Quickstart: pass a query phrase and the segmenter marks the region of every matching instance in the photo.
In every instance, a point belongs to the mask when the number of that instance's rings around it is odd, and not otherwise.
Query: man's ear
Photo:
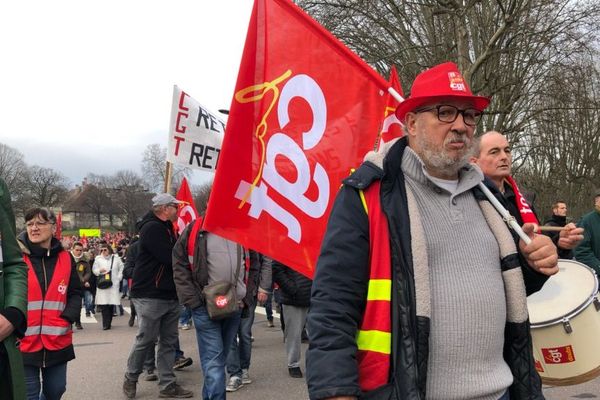
[[[478,160],[478,158],[474,156],[471,156],[469,160],[469,162],[473,164],[477,164]]]
[[[416,134],[416,114],[411,112],[408,112],[405,117],[405,119],[404,123],[408,136],[415,136]]]

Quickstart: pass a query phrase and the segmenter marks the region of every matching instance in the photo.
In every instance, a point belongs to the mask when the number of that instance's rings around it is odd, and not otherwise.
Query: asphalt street
[[[67,390],[63,400],[109,400],[125,398],[121,389],[127,357],[137,330],[137,324],[130,328],[126,325],[130,314],[126,312],[124,316],[114,317],[112,330],[103,331],[99,320],[82,316],[84,330],[75,330],[74,339],[76,359],[69,363]],[[304,379],[291,378],[288,374],[282,333],[280,329],[279,319],[275,319],[275,328],[268,328],[263,308],[258,307],[253,330],[254,341],[250,373],[253,383],[244,386],[236,392],[228,393],[228,399],[251,400],[304,400],[308,398]],[[194,329],[180,331],[180,342],[185,354],[193,359],[192,365],[177,373],[179,383],[194,392],[194,398],[201,399],[202,377]],[[547,400],[583,399],[600,399],[600,378],[583,384],[566,387],[554,387],[544,386],[544,393]],[[156,382],[147,382],[139,379],[137,399],[158,399],[158,388]],[[302,359],[302,371],[306,370]],[[303,358],[307,345],[304,344]],[[128,301],[124,301],[124,305],[128,305]]]

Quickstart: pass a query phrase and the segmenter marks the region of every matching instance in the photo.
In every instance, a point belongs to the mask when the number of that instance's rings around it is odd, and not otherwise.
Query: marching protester
[[[26,331],[27,295],[27,266],[24,261],[16,239],[16,233],[15,220],[11,204],[11,197],[5,182],[0,177],[0,383],[0,400],[19,400],[25,398],[25,386],[22,356],[15,343],[18,338],[22,338]]]
[[[544,225],[552,227],[564,228],[567,224],[567,214],[568,210],[566,202],[558,199],[552,206],[552,216],[544,222]],[[543,233],[550,237],[554,244],[557,246],[559,258],[564,259],[573,259],[573,252],[572,248],[564,248],[559,242],[563,239],[560,234],[563,231],[545,231]]]
[[[83,250],[83,245],[79,242],[74,242],[71,249],[71,254],[75,260],[77,273],[83,289],[83,302],[86,317],[90,317],[92,310],[93,300],[90,281],[92,276],[92,270],[86,255]],[[77,329],[83,329],[81,322],[81,316],[79,316],[75,323]]]
[[[581,262],[587,265],[595,271],[598,276],[600,276],[600,193],[597,193],[594,198],[594,209],[590,212],[581,217],[578,226],[584,229],[584,239],[574,250],[576,260]]]
[[[540,379],[534,367],[526,304],[526,291],[538,291],[549,276],[558,272],[556,248],[548,237],[534,234],[534,224],[525,224],[522,229],[531,237],[531,243],[518,242],[528,265],[519,265],[514,241],[501,217],[476,187],[483,178],[480,168],[469,164],[475,128],[490,99],[473,95],[455,64],[447,62],[424,71],[416,77],[409,97],[396,108],[396,117],[404,123],[406,136],[388,143],[378,152],[369,152],[364,162],[344,183],[338,194],[330,216],[314,278],[308,322],[307,381],[310,399],[355,399],[363,395],[379,399],[421,399],[426,398],[461,399],[522,399],[543,398]],[[523,281],[522,268],[533,271],[525,275],[527,286]]]
[[[485,183],[495,196],[517,221],[521,225],[526,222],[533,223],[539,225],[538,219],[532,205],[521,192],[511,175],[512,163],[512,154],[510,146],[506,137],[497,131],[488,131],[475,141],[473,152],[474,156],[471,160],[479,166],[486,178]],[[572,258],[571,250],[583,239],[583,230],[572,223],[565,225],[563,230],[557,235],[557,239],[552,241],[558,248],[559,258]],[[513,233],[514,238],[518,240],[517,236]]]
[[[255,311],[258,303],[264,304],[269,296],[272,284],[272,260],[264,255],[253,250],[247,250],[246,255],[249,267],[246,282],[246,294],[242,301],[244,308],[237,334],[237,339],[233,340],[226,361],[229,378],[225,391],[231,392],[235,391],[244,385],[252,383],[249,373],[252,349],[252,327],[254,323]]]
[[[244,269],[241,246],[217,235],[202,230],[199,220],[194,220],[184,229],[173,250],[173,263],[174,277],[180,303],[191,308],[197,340],[200,359],[204,378],[202,396],[204,400],[224,400],[226,396],[226,375],[225,370],[228,353],[237,334],[241,316],[242,299],[246,296],[246,286],[244,280]]]
[[[157,367],[159,382],[159,397],[189,398],[193,396],[192,392],[180,386],[173,371],[176,356],[175,351],[178,341],[178,322],[180,310],[173,278],[172,257],[172,250],[176,240],[173,224],[177,217],[178,206],[182,203],[166,192],[152,197],[152,209],[144,216],[139,224],[139,245],[134,268],[132,274],[132,286],[130,290],[130,296],[135,307],[139,323],[138,332],[128,359],[123,386],[123,391],[127,398],[134,398],[136,394],[138,378],[142,371],[149,352],[158,340]]]
[[[59,400],[66,390],[67,362],[75,358],[73,345],[71,324],[77,320],[81,311],[81,285],[73,258],[70,253],[64,250],[59,240],[54,237],[56,229],[56,218],[53,212],[45,208],[32,208],[25,213],[25,221],[26,231],[18,237],[24,259],[28,266],[28,286],[27,329],[19,347],[23,356],[28,400],[37,400],[42,396],[47,400]]]
[[[282,311],[283,326],[285,326],[284,333],[284,337],[287,359],[288,375],[293,378],[302,378],[303,374],[300,367],[302,335],[305,327],[307,313],[310,305],[310,299],[312,282],[309,278],[275,260],[273,262],[273,281],[278,284]]]
[[[95,300],[96,305],[101,309],[102,321],[103,330],[110,330],[112,326],[113,309],[121,305],[121,299],[119,291],[119,283],[122,281],[124,265],[120,257],[113,253],[112,247],[106,244],[100,246],[100,254],[97,256],[93,265],[93,273],[97,278],[97,288]]]

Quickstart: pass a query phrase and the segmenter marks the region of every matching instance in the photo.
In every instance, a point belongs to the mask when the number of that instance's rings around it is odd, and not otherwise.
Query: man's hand
[[[519,247],[531,268],[540,273],[550,276],[558,272],[558,257],[556,247],[548,236],[535,234],[537,227],[535,224],[529,223],[525,223],[522,228],[525,233],[531,238],[531,242],[527,246],[521,239],[519,242]]]
[[[84,285],[84,287],[89,288],[90,287],[90,283],[89,282],[85,282]]]
[[[0,314],[0,342],[1,342],[10,335],[14,331],[14,327],[4,316]]]
[[[263,292],[260,292],[260,290],[257,294],[257,298],[258,302],[261,306],[265,304],[268,298],[268,294]]]
[[[568,223],[564,228],[559,234],[558,247],[562,249],[571,250],[573,249],[583,240],[584,236],[583,237],[584,229],[582,228],[577,228],[574,223]]]

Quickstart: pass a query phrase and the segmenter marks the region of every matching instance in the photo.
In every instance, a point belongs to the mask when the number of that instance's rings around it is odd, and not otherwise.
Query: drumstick
[[[565,229],[565,227],[553,226],[538,226],[538,230],[541,231],[550,231],[559,232]]]

